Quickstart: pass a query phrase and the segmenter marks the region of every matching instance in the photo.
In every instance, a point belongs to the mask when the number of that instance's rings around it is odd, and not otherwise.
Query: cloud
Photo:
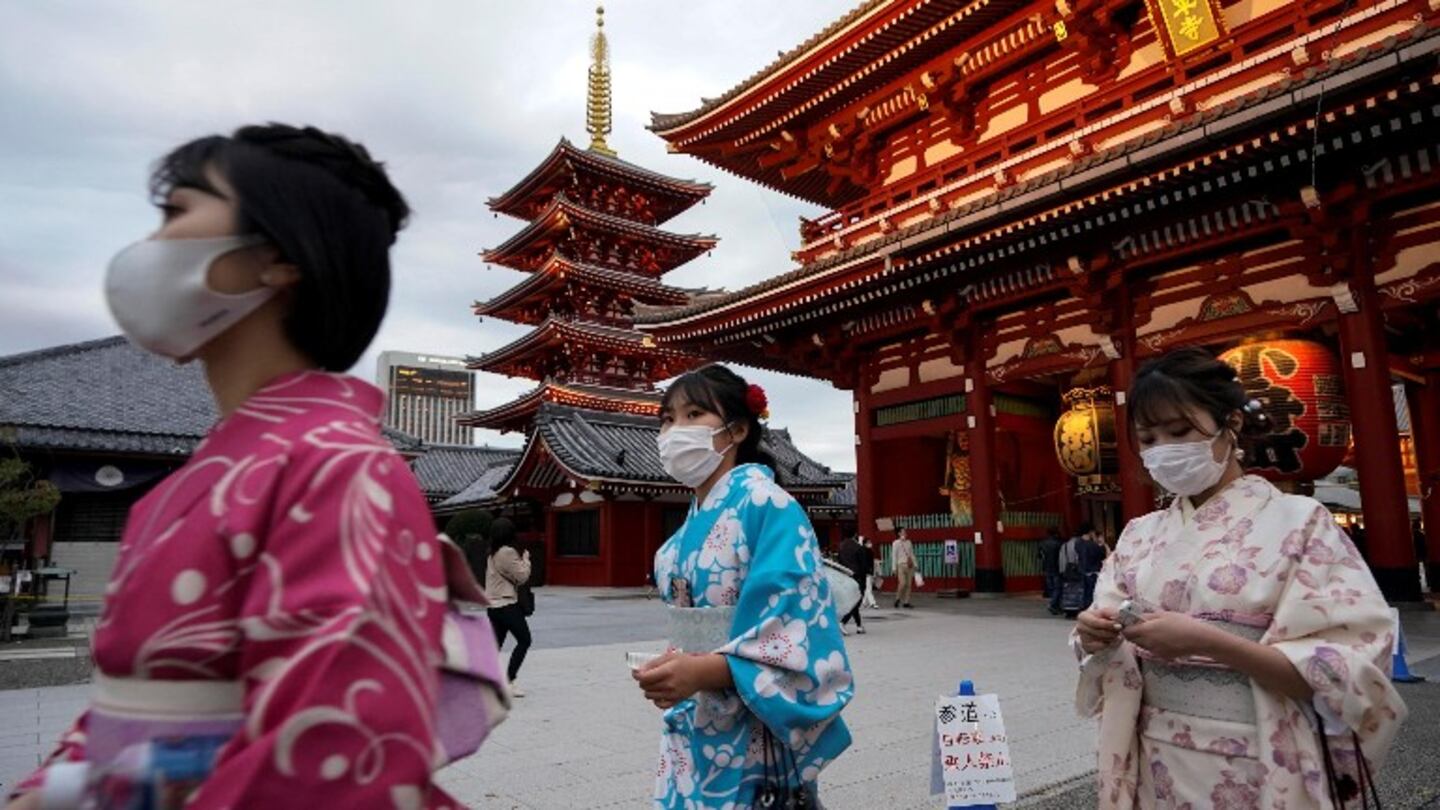
[[[118,248],[153,231],[156,221],[143,192],[149,165],[169,148],[196,136],[268,119],[312,123],[361,139],[387,166],[417,213],[394,253],[395,281],[390,312],[374,345],[354,371],[370,379],[382,348],[462,355],[488,352],[524,333],[523,327],[488,320],[478,324],[467,306],[520,282],[520,273],[486,267],[476,254],[517,232],[518,220],[493,216],[484,203],[524,176],[564,135],[583,143],[587,46],[594,19],[591,5],[452,0],[330,2],[59,1],[7,4],[0,30],[0,281],[0,355],[114,333],[98,287],[105,264]],[[678,285],[738,288],[785,271],[798,240],[797,216],[818,210],[667,151],[663,142],[645,129],[651,110],[679,112],[729,88],[847,10],[845,3],[777,3],[767,0],[702,3],[619,0],[606,5],[615,92],[615,131],[609,142],[628,160],[668,174],[711,182],[716,190],[707,202],[671,222],[673,230],[718,234],[720,247],[666,278]],[[854,469],[853,422],[849,395],[817,382],[757,372],[750,375],[771,390],[775,425],[790,428],[805,450],[836,469]],[[496,405],[529,389],[530,380],[482,379],[480,406]]]

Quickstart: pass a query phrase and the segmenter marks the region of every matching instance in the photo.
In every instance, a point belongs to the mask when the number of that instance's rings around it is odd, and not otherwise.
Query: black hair
[[[752,412],[748,402],[749,384],[732,370],[720,364],[710,364],[681,375],[665,390],[661,402],[661,413],[668,411],[677,395],[703,410],[718,415],[728,427],[740,423],[747,426],[746,436],[736,449],[736,464],[756,463],[766,466],[774,471],[778,468],[772,456],[760,447],[764,429],[759,420],[759,414]]]
[[[507,546],[518,550],[515,524],[508,518],[500,517],[492,521],[489,528],[490,554],[494,554],[502,548]]]
[[[150,194],[158,204],[176,188],[192,188],[218,195],[206,172],[214,169],[235,189],[238,234],[257,233],[275,245],[283,260],[298,266],[300,277],[284,327],[291,343],[319,366],[329,371],[345,371],[356,363],[377,332],[388,305],[391,277],[389,249],[411,212],[403,197],[364,147],[344,137],[314,128],[274,124],[242,127],[229,136],[214,135],[200,138],[174,149],[157,163],[150,180]]]
[[[1137,372],[1128,396],[1130,411],[1130,430],[1157,425],[1172,419],[1184,419],[1199,433],[1209,433],[1193,420],[1191,411],[1197,408],[1209,414],[1221,431],[1230,426],[1232,415],[1239,411],[1243,419],[1236,440],[1270,432],[1270,424],[1259,404],[1249,399],[1235,368],[1204,348],[1189,347],[1175,350],[1148,362]]]
[[[1077,527],[1076,536],[1086,535],[1094,531],[1094,527],[1092,523],[1088,521],[1083,521]]]

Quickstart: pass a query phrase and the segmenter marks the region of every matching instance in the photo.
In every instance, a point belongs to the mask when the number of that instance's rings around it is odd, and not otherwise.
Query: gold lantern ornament
[[[1117,466],[1116,431],[1112,389],[1108,386],[1075,387],[1061,395],[1067,409],[1057,420],[1054,431],[1054,440],[1058,461],[1065,471],[1078,479],[1077,491],[1083,495],[1118,491],[1118,484],[1114,477]]]

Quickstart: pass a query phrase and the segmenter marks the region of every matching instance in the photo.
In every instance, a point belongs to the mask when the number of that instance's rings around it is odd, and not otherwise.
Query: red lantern
[[[1269,434],[1258,438],[1250,448],[1244,463],[1247,469],[1273,480],[1316,480],[1329,474],[1343,462],[1352,434],[1339,364],[1334,354],[1324,345],[1308,340],[1269,340],[1241,345],[1224,353],[1220,358],[1235,367],[1250,399],[1259,401],[1272,426]]]

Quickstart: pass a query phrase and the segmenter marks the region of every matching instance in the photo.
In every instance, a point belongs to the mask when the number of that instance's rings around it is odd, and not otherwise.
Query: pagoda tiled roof
[[[568,279],[590,288],[609,290],[626,294],[638,302],[654,305],[682,305],[690,302],[699,291],[669,286],[652,277],[573,261],[556,255],[543,267],[514,287],[487,301],[474,303],[473,308],[476,315],[500,316],[508,310],[547,296],[551,290],[558,288]],[[508,320],[524,323],[536,322],[518,317],[505,317]]]
[[[535,352],[550,352],[558,344],[569,342],[592,349],[601,348],[632,352],[640,354],[678,358],[687,356],[684,352],[671,348],[655,346],[650,336],[634,330],[583,321],[563,320],[551,317],[522,337],[492,352],[469,360],[468,367],[474,370],[495,371],[502,365]]]
[[[666,272],[713,248],[719,240],[713,235],[677,234],[648,225],[592,210],[559,194],[551,202],[544,212],[523,229],[501,245],[481,253],[485,261],[526,270],[525,266],[516,266],[515,258],[529,249],[545,245],[547,239],[558,240],[566,238],[571,227],[578,226],[610,235],[621,236],[646,244],[668,247],[677,251],[679,260],[670,262],[660,272]]]
[[[1002,189],[991,195],[949,210],[736,291],[699,298],[686,307],[648,308],[636,312],[635,321],[645,331],[676,326],[681,321],[714,316],[717,311],[779,300],[782,292],[804,287],[809,298],[817,298],[813,285],[839,272],[929,244],[955,243],[961,235],[1003,231],[1010,235],[1033,225],[1054,226],[1070,217],[1100,216],[1098,202],[1119,203],[1125,194],[1106,189],[1082,197],[1102,179],[1131,179],[1152,174],[1159,159],[1182,156],[1198,145],[1287,114],[1313,99],[1315,86],[1323,82],[1329,94],[1345,88],[1346,84],[1374,78],[1375,64],[1394,59],[1396,51],[1409,54],[1410,59],[1420,59],[1440,48],[1440,32],[1428,31],[1419,36],[1391,38],[1280,81],[1104,151],[1078,159],[1068,165]],[[1227,161],[1189,162],[1185,167],[1164,172],[1170,183],[1190,172],[1221,171]],[[901,262],[888,262],[866,281],[900,274],[907,265]],[[1065,207],[1026,218],[1021,214],[1063,202]],[[1352,104],[1337,112],[1348,117],[1366,109]],[[1126,194],[1141,187],[1127,187]],[[846,282],[847,290],[857,285]]]
[[[522,457],[498,491],[507,492],[519,485],[561,485],[566,477],[579,483],[594,482],[643,485],[680,490],[681,486],[666,474],[659,459],[656,441],[660,425],[655,417],[596,411],[547,403],[542,405]],[[778,483],[793,492],[825,492],[845,487],[846,477],[805,456],[794,444],[788,430],[768,430],[760,445],[776,459]]]
[[[456,444],[432,444],[424,446],[423,452],[413,464],[413,469],[427,500],[433,503],[442,501],[458,494],[479,478],[484,471],[499,462],[513,462],[519,457],[520,449]]]
[[[604,386],[551,381],[544,383],[514,400],[490,409],[459,416],[460,423],[467,426],[500,429],[528,428],[534,416],[545,402],[551,402],[594,410],[633,413],[655,417],[659,413],[660,393],[652,391],[641,391]]]
[[[492,210],[526,219],[524,212],[540,203],[535,196],[551,193],[553,188],[565,188],[565,179],[580,171],[590,171],[632,185],[641,186],[670,198],[673,202],[665,208],[659,221],[663,222],[687,209],[710,194],[714,187],[707,183],[667,176],[621,159],[588,149],[579,148],[565,138],[561,138],[558,144],[538,166],[510,189],[487,202]]]
[[[138,348],[122,337],[118,336],[0,357],[0,438],[21,449],[184,458],[190,456],[220,417],[200,363],[178,364]],[[385,427],[382,433],[401,454],[413,456],[422,451],[422,441],[408,434]]]

